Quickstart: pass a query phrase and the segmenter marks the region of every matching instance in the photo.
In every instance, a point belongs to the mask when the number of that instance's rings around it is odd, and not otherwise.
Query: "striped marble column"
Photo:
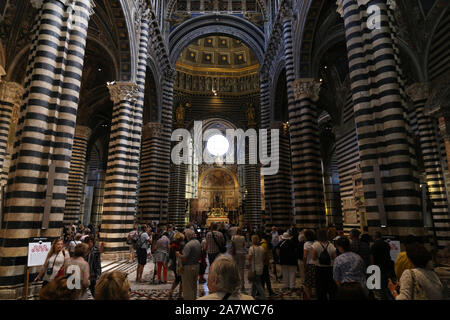
[[[160,171],[159,173],[161,178],[160,185],[161,206],[162,210],[161,213],[162,221],[170,221],[172,219],[168,212],[168,207],[169,192],[171,168],[171,145],[172,123],[173,97],[173,91],[174,81],[176,73],[174,69],[169,69],[169,68],[164,71],[166,76],[162,84],[162,93],[163,101],[161,119],[162,128],[160,138],[160,153],[161,157],[160,162]]]
[[[288,96],[289,126],[291,146],[291,153],[292,173],[294,189],[294,209],[296,224],[306,228],[316,228],[325,223],[325,217],[321,160],[319,141],[319,134],[317,109],[314,103],[318,98],[320,84],[311,79],[295,79],[295,72],[293,50],[292,25],[292,12],[288,5],[280,9],[283,19],[283,35]]]
[[[344,17],[351,85],[358,139],[367,220],[370,232],[386,226],[385,233],[403,236],[411,233],[422,235],[424,231],[421,215],[420,193],[418,189],[417,167],[411,141],[411,131],[408,123],[406,106],[397,47],[393,38],[394,33],[391,27],[391,17],[385,0],[344,0],[337,3],[343,17]],[[380,21],[379,25],[373,24],[375,18],[367,12],[370,5],[377,9],[375,13]]]
[[[31,1],[38,10],[35,23],[31,31],[32,39],[24,84],[24,93],[21,107],[7,187],[3,229],[0,236],[0,286],[23,284],[27,256],[28,238],[41,236],[50,237],[60,236],[63,221],[71,154],[81,82],[89,17],[92,12],[93,0],[79,0],[68,6],[64,0]],[[54,181],[52,192],[46,202],[48,180],[50,167],[55,167]],[[48,216],[42,215],[46,206],[50,209]],[[18,293],[16,289],[11,289],[10,294]]]
[[[266,215],[271,218],[271,225],[275,225],[282,230],[287,230],[293,222],[292,205],[292,188],[291,165],[291,157],[289,130],[288,125],[280,122],[272,122],[270,129],[279,129],[279,144],[278,153],[270,148],[271,146],[270,136],[268,139],[269,149],[272,153],[272,158],[278,159],[279,170],[277,174],[273,175],[268,175],[264,177],[266,208]]]
[[[3,186],[7,183],[8,174],[10,165],[12,148],[18,120],[18,115],[24,88],[17,83],[0,80],[0,175],[0,185]]]
[[[169,170],[163,165],[167,164],[162,151],[162,145],[161,134],[163,127],[161,123],[148,123],[143,127],[142,142],[141,167],[140,178],[138,220],[147,223],[157,220],[162,222],[161,209],[163,202],[167,202],[167,192],[161,188],[167,183],[167,176],[163,173]]]
[[[426,83],[415,83],[407,88],[406,92],[414,104],[415,117],[417,120],[417,130],[419,138],[420,147],[422,151],[423,160],[428,191],[432,206],[431,208],[433,223],[439,248],[443,248],[450,243],[450,219],[445,182],[440,159],[438,142],[433,125],[432,120],[429,116],[425,114],[425,105],[429,96],[429,85]]]
[[[262,217],[261,194],[261,180],[260,164],[250,164],[248,160],[255,156],[252,151],[246,146],[246,163],[244,167],[245,186],[247,191],[245,197],[245,208],[244,221],[246,224],[250,224],[251,229],[254,227],[259,228],[262,224]]]
[[[291,82],[288,91],[288,95],[292,97],[293,101],[289,106],[289,126],[291,141],[292,177],[293,175],[295,206],[295,211],[296,223],[302,227],[315,228],[322,226],[326,224],[324,201],[323,176],[321,158],[318,117],[318,112],[315,103],[319,99],[320,82],[310,79],[298,79],[294,82]]]
[[[82,221],[81,216],[80,218],[82,197],[84,196],[84,189],[86,166],[86,160],[88,144],[91,133],[91,128],[81,125],[77,125],[75,130],[70,167],[66,201],[64,213],[64,223],[66,224],[71,222]]]
[[[127,233],[132,229],[135,219],[139,164],[141,141],[141,130],[134,130],[142,124],[142,110],[136,110],[137,102],[139,95],[139,86],[132,82],[116,82],[108,84],[111,98],[114,103],[109,145],[108,161],[106,175],[100,240],[105,243],[105,253],[108,253],[108,258],[118,258],[114,253],[125,252],[128,247],[125,242]]]
[[[181,228],[186,225],[185,221],[186,213],[186,182],[187,164],[171,164],[170,177],[169,201],[168,206],[168,222]]]

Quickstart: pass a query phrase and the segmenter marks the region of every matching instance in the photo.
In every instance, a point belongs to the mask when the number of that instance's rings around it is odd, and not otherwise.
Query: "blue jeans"
[[[255,299],[259,293],[259,299],[265,300],[266,298],[265,292],[264,288],[262,284],[262,275],[257,275],[256,274],[255,279],[252,283],[252,295]]]

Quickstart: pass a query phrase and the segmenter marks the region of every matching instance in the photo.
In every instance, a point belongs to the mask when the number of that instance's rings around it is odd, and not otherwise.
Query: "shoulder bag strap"
[[[222,299],[223,300],[228,300],[228,299],[231,295],[231,293],[226,293]]]

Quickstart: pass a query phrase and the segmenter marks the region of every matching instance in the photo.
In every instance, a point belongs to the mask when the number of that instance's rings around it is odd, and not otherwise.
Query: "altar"
[[[213,208],[208,214],[208,219],[207,217],[206,224],[208,228],[212,223],[229,223],[228,213],[225,212],[223,208]]]

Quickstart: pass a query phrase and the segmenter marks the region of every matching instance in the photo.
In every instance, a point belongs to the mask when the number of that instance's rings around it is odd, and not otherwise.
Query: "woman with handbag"
[[[404,271],[400,279],[400,283],[395,286],[389,278],[388,287],[391,293],[396,300],[443,300],[443,286],[437,274],[427,266],[431,259],[431,255],[423,245],[418,243],[414,243],[406,247],[406,255],[415,268]],[[400,289],[399,294],[396,290]]]
[[[57,238],[59,239],[54,240],[51,247],[44,264],[41,269],[38,275],[34,280],[34,283],[38,281],[42,278],[43,282],[42,287],[44,287],[55,278],[63,275],[64,266],[68,264],[70,257],[69,253],[64,250],[63,245],[63,239]]]
[[[248,279],[252,284],[252,295],[255,299],[259,294],[259,299],[264,300],[266,299],[265,291],[262,284],[262,278],[263,272],[265,251],[260,245],[260,240],[258,235],[253,235],[251,239],[252,241],[252,245],[249,250],[249,257],[248,255],[249,264]]]

